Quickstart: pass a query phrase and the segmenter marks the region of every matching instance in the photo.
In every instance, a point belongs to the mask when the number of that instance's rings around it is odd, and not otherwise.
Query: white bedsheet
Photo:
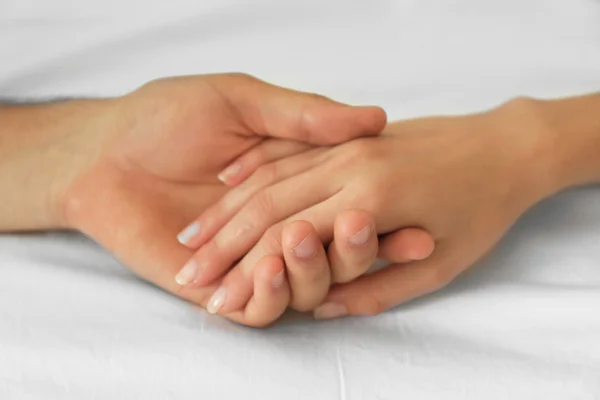
[[[600,399],[600,188],[592,187],[562,194],[539,205],[522,219],[492,255],[475,270],[441,293],[375,317],[317,323],[295,315],[268,330],[247,329],[209,315],[139,280],[90,241],[75,234],[0,235],[0,399],[323,399]],[[277,83],[323,93],[348,102],[383,104],[391,118],[472,111],[490,107],[515,95],[562,96],[600,89],[600,2],[591,0],[315,1],[172,0],[168,2],[133,0],[87,1],[1,0],[0,5],[0,97],[116,95],[158,76],[240,70]]]

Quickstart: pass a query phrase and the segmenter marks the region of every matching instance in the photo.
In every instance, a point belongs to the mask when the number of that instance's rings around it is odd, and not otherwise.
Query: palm
[[[73,187],[71,196],[78,199],[82,211],[74,222],[78,228],[99,242],[139,275],[169,290],[176,291],[173,278],[177,270],[192,253],[176,242],[176,235],[182,228],[223,195],[227,188],[217,180],[218,172],[237,157],[261,141],[259,137],[251,137],[218,92],[206,84],[204,91],[190,98],[182,97],[176,84],[166,89],[161,88],[160,96],[153,95],[151,87],[133,95],[144,97],[121,100],[128,116],[118,121],[120,126],[127,126],[125,133],[105,138],[104,150],[93,166]]]
[[[173,78],[149,85],[122,100],[128,113],[123,122],[127,128],[128,134],[117,142],[117,146],[121,146],[121,158],[137,168],[164,180],[178,182],[216,182],[216,175],[226,164],[259,142],[260,138],[254,135],[239,118],[238,112],[209,80],[198,80],[193,91],[185,90],[191,83],[183,78]]]

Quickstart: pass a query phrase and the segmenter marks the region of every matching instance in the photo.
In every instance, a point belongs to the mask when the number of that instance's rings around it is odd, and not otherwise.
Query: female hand
[[[253,293],[252,277],[254,265],[266,255],[282,255],[281,232],[290,221],[303,220],[313,225],[321,242],[329,243],[333,237],[334,218],[341,209],[363,209],[373,214],[376,233],[383,234],[407,227],[420,227],[431,233],[436,241],[435,251],[429,259],[391,267],[348,284],[357,287],[359,282],[377,281],[379,286],[367,285],[371,293],[360,292],[355,301],[344,305],[351,314],[375,314],[391,306],[436,290],[448,283],[492,248],[522,213],[538,201],[557,190],[550,161],[554,139],[544,124],[535,101],[519,99],[488,112],[468,116],[428,118],[390,124],[382,137],[355,140],[329,149],[319,148],[266,165],[199,217],[203,229],[194,242],[199,249],[192,259],[199,267],[192,288],[209,284],[235,265],[221,282],[217,304],[219,313],[228,314],[244,306]],[[348,282],[366,271],[362,270],[334,272],[334,282]],[[390,247],[384,235],[379,244],[384,253]],[[335,287],[327,300],[334,301],[339,290]]]

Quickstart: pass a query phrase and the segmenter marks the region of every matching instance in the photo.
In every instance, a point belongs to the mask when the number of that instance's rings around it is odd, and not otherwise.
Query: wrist
[[[90,156],[89,148],[94,141],[91,137],[95,129],[95,120],[99,114],[98,110],[103,101],[85,100],[33,106],[13,106],[0,108],[0,125],[3,129],[0,133],[2,139],[0,166],[0,199],[4,206],[0,214],[0,231],[16,231],[58,229],[70,228],[64,216],[65,194],[72,180],[89,164]]]
[[[529,98],[517,98],[485,114],[488,118],[487,130],[491,132],[499,132],[499,135],[490,135],[493,139],[491,145],[500,152],[503,163],[506,167],[504,177],[510,192],[522,208],[526,208],[545,198],[571,187],[600,182],[600,120],[596,117],[600,109],[600,96],[592,95],[556,100],[540,100]]]
[[[600,183],[600,94],[589,95],[555,100],[540,101],[541,114],[547,128],[552,134],[552,146],[551,170],[553,174],[557,191],[579,186]]]
[[[488,139],[486,146],[491,150],[488,162],[501,165],[500,174],[497,178],[497,186],[505,191],[507,204],[518,213],[522,212],[542,200],[556,193],[561,190],[561,180],[556,171],[557,165],[555,150],[556,142],[556,134],[546,118],[542,101],[525,97],[518,97],[482,115],[486,121],[480,129],[485,132]]]

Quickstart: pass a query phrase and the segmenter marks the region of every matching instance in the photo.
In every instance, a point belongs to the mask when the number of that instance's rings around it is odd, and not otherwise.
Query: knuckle
[[[143,84],[138,90],[153,91],[161,88],[166,84],[170,83],[175,78],[171,78],[163,77],[164,78],[159,78],[153,79]]]
[[[240,186],[231,189],[228,193],[226,193],[221,200],[210,208],[210,212],[204,213],[208,218],[209,214],[212,218],[216,219],[216,215],[220,217],[228,215],[237,208],[241,200],[245,198],[244,193],[244,189]]]
[[[244,160],[243,164],[245,164],[250,167],[256,170],[260,167],[265,164],[268,157],[268,153],[266,147],[259,145],[254,148],[245,156],[244,155]]]
[[[276,163],[271,163],[262,165],[257,169],[256,174],[256,179],[261,185],[266,186],[276,181],[278,169]]]
[[[258,79],[248,74],[241,72],[230,72],[228,73],[216,74],[208,76],[206,83],[211,87],[219,92],[222,96],[227,93],[229,89],[241,86],[253,85],[255,83],[260,81]]]
[[[283,228],[281,224],[276,224],[267,229],[263,235],[261,239],[262,246],[265,251],[271,254],[281,254],[282,250],[282,241],[281,234]]]
[[[232,80],[243,80],[248,81],[256,79],[251,75],[243,72],[232,72],[224,74],[224,78],[225,77]]]
[[[325,101],[327,102],[332,101],[329,98],[323,95],[313,92],[308,92],[307,95],[311,100],[318,101]]]
[[[262,190],[253,197],[249,207],[251,211],[258,220],[263,220],[267,218],[272,215],[274,208],[274,203],[272,194],[267,190]]]
[[[388,203],[389,201],[386,194],[390,191],[385,187],[385,183],[380,182],[376,179],[363,179],[355,181],[358,186],[359,184],[359,190],[355,191],[359,193],[352,202],[357,208],[373,213],[379,213],[387,209]]]
[[[379,158],[381,154],[379,147],[375,141],[371,138],[359,138],[349,143],[349,149],[347,153],[348,158],[354,163],[368,161],[374,158]]]
[[[356,169],[358,165],[359,167],[369,163],[369,168],[372,168],[371,164],[375,161],[382,159],[382,154],[378,145],[372,138],[358,138],[339,146],[335,151],[334,163],[333,167],[339,169],[348,169],[346,168]]]

